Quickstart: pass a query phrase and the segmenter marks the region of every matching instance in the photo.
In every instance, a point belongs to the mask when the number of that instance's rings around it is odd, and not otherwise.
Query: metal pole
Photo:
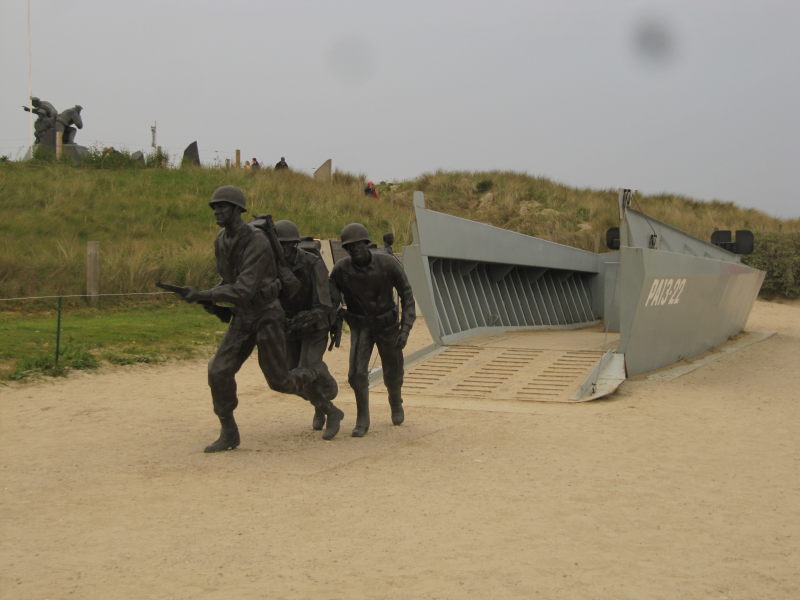
[[[28,45],[28,100],[26,101],[26,105],[30,102],[30,98],[32,95],[32,63],[31,18],[31,2],[28,0],[27,7]],[[33,158],[34,133],[34,123],[33,114],[32,110],[29,114],[29,143],[31,158]]]
[[[57,302],[57,322],[56,343],[55,360],[55,364],[58,365],[60,353],[60,337],[61,331],[62,309],[62,303],[63,297],[59,295]]]

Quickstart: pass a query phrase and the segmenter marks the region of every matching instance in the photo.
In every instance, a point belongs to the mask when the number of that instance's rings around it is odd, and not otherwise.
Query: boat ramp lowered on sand
[[[631,190],[620,190],[620,227],[610,230],[606,241],[613,251],[598,254],[426,209],[421,191],[414,194],[415,223],[413,243],[403,250],[403,263],[434,344],[407,357],[404,398],[431,405],[469,404],[488,399],[507,405],[524,401],[577,402],[600,398],[614,392],[627,377],[647,373],[704,354],[742,332],[763,281],[764,272],[745,266],[736,251],[745,252],[753,246],[750,232],[738,232],[734,243],[726,231],[715,233],[717,244],[704,242],[630,208]],[[370,375],[375,386],[381,386],[380,368]]]

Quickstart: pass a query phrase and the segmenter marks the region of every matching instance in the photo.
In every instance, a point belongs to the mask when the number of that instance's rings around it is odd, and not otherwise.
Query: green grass
[[[373,230],[378,240],[385,231],[397,231],[401,244],[411,218],[410,206],[400,206],[387,210],[388,205],[363,196],[359,177],[337,174],[336,183],[322,183],[301,173],[266,170],[250,172],[239,169],[109,169],[77,168],[62,164],[5,162],[0,165],[0,186],[5,218],[0,221],[0,298],[84,293],[86,241],[98,241],[100,249],[101,293],[149,292],[157,279],[205,287],[215,280],[212,241],[217,229],[207,202],[214,188],[231,183],[246,190],[250,215],[261,212],[295,221],[304,235],[336,238],[344,225],[358,220]]]
[[[4,210],[0,225],[0,298],[81,294],[85,292],[87,240],[100,242],[100,292],[106,294],[153,292],[155,280],[207,288],[216,281],[212,242],[217,229],[207,203],[214,188],[227,184],[240,186],[247,195],[251,214],[262,212],[295,221],[303,234],[336,239],[345,224],[356,221],[366,224],[377,243],[388,230],[394,232],[398,250],[411,239],[413,191],[424,191],[428,208],[592,251],[604,251],[604,231],[618,224],[617,191],[573,188],[545,178],[510,172],[434,172],[410,181],[379,184],[380,201],[362,194],[364,176],[335,172],[332,182],[321,182],[299,172],[213,168],[125,168],[126,162],[97,155],[84,167],[44,161],[0,161],[0,195]],[[59,374],[102,364],[134,364],[195,355],[212,347],[225,327],[201,310],[180,303],[142,298],[139,302],[104,297],[100,309],[86,309],[79,301],[66,301],[59,364],[54,364],[55,325],[54,300],[0,302],[0,378],[26,378],[41,373]],[[764,288],[767,295],[792,298],[800,295],[800,219],[783,220],[720,201],[702,202],[674,195],[636,196],[633,207],[706,241],[715,229],[752,229],[756,235],[756,253],[746,261],[768,272]]]
[[[140,363],[156,363],[172,358],[186,358],[211,353],[227,327],[197,306],[180,303],[154,302],[150,301],[143,305],[118,307],[106,309],[83,309],[67,308],[62,314],[60,353],[58,366],[55,362],[57,315],[55,311],[32,315],[14,312],[0,313],[0,337],[4,342],[0,350],[0,379],[17,380],[35,377],[41,374],[62,375],[71,370],[84,370],[96,368],[104,363],[122,365]]]

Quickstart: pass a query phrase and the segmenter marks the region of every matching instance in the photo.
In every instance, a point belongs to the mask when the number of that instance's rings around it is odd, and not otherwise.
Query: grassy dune
[[[511,172],[437,172],[404,183],[382,185],[380,201],[362,195],[363,178],[337,172],[334,183],[321,183],[304,174],[266,170],[252,172],[239,169],[87,169],[49,163],[0,163],[0,196],[6,211],[0,226],[0,298],[40,295],[84,293],[86,241],[95,240],[101,244],[101,293],[151,292],[153,280],[160,279],[202,286],[214,281],[211,242],[217,229],[206,202],[218,185],[233,184],[245,189],[252,213],[263,212],[294,220],[304,234],[336,238],[344,225],[355,220],[365,223],[377,241],[385,231],[394,231],[400,247],[410,239],[412,191],[422,190],[431,208],[590,250],[601,251],[605,229],[617,224],[616,191],[570,188],[551,181]],[[637,198],[639,209],[706,240],[715,228],[730,229],[750,228],[757,233],[800,231],[800,220],[779,220],[754,210],[743,210],[729,203],[696,201],[676,196],[645,196]]]
[[[6,216],[0,224],[0,297],[84,293],[86,241],[93,240],[100,242],[101,262],[101,292],[114,293],[150,291],[156,278],[205,286],[214,280],[211,243],[217,229],[207,203],[213,189],[222,184],[238,185],[246,191],[251,213],[263,212],[294,220],[305,234],[329,237],[337,235],[344,224],[359,219],[374,231],[407,230],[410,212],[407,206],[387,211],[386,206],[363,197],[360,178],[346,177],[333,185],[324,185],[302,174],[288,172],[205,169],[145,169],[91,170],[59,165],[6,163],[0,167],[0,191]]]
[[[103,363],[122,364],[156,361],[208,352],[223,330],[218,322],[201,311],[162,296],[103,297],[98,308],[87,308],[80,298],[65,299],[60,362],[54,363],[55,327],[54,300],[6,302],[3,298],[85,294],[86,241],[100,242],[102,294],[153,293],[156,279],[205,287],[215,282],[212,241],[217,229],[207,203],[214,188],[229,183],[245,189],[251,213],[266,212],[295,221],[304,234],[335,239],[344,225],[355,220],[366,224],[377,242],[385,231],[394,231],[398,248],[410,240],[412,192],[422,190],[430,208],[594,251],[602,251],[605,229],[618,224],[616,190],[574,189],[546,179],[510,172],[436,172],[411,181],[379,185],[380,201],[362,194],[363,177],[337,172],[332,183],[323,183],[301,173],[231,169],[89,168],[35,161],[28,163],[0,162],[0,198],[5,211],[0,226],[0,379],[21,379],[42,373],[59,375],[76,368],[93,368]],[[756,233],[757,253],[747,260],[768,272],[764,290],[768,296],[800,296],[800,220],[781,220],[728,203],[699,201],[675,196],[639,196],[633,206],[705,240],[714,229],[751,229]]]

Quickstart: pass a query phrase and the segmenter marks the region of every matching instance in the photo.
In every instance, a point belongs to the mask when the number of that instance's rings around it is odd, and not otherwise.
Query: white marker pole
[[[26,102],[26,106],[30,102],[30,98],[32,95],[32,67],[31,16],[31,0],[28,0],[27,5],[27,21],[28,43],[28,99]],[[33,158],[33,146],[34,140],[33,136],[34,126],[33,111],[29,112],[29,145],[31,153],[31,158]]]

